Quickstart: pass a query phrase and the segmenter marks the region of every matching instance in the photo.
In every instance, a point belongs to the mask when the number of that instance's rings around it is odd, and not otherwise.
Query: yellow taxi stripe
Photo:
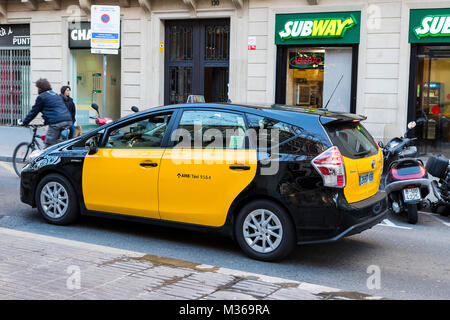
[[[9,171],[13,174],[16,175],[15,171],[14,170],[11,166],[4,162],[0,162],[0,165]]]

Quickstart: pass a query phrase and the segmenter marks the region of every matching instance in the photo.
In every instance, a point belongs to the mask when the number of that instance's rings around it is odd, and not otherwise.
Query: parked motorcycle
[[[99,108],[97,104],[93,103],[91,106],[97,113],[97,117],[90,117],[90,119],[94,119],[96,124],[100,126],[104,125],[113,121],[111,118],[107,117],[100,117],[99,110]]]
[[[439,207],[444,207],[444,211],[440,211],[440,215],[447,216],[450,214],[450,172],[449,159],[445,158],[445,157],[441,155],[439,156],[433,156],[429,158],[426,164],[426,168],[429,174],[439,179],[440,180],[431,180],[431,188],[436,199],[435,201],[431,203],[431,209],[434,213],[438,212]]]
[[[418,220],[418,210],[426,206],[430,205],[429,200],[425,199],[430,192],[430,181],[422,160],[417,158],[417,148],[413,145],[416,138],[407,138],[407,133],[415,127],[415,122],[408,123],[408,130],[403,137],[396,137],[392,139],[384,146],[379,141],[379,146],[383,149],[384,162],[382,180],[381,185],[388,195],[390,209],[397,214],[407,212],[407,221],[412,224],[416,224]]]

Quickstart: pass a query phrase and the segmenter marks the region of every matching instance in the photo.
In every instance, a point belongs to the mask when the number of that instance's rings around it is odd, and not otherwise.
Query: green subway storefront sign
[[[419,9],[410,11],[410,17],[409,40],[410,43],[437,43],[450,42],[450,9],[444,8],[437,9]]]
[[[338,12],[316,13],[294,14],[280,14],[276,15],[275,30],[275,45],[320,44],[355,44],[360,42],[360,17],[361,15],[359,11],[351,12]]]

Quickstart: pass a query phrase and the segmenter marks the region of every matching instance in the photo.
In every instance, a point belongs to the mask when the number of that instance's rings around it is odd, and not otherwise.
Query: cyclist
[[[61,96],[54,92],[50,84],[47,79],[41,79],[36,80],[36,86],[38,90],[38,96],[33,107],[23,121],[18,123],[21,125],[27,126],[41,111],[44,120],[44,124],[48,125],[48,129],[45,141],[45,148],[57,143],[62,131],[68,129],[72,126],[72,117]]]

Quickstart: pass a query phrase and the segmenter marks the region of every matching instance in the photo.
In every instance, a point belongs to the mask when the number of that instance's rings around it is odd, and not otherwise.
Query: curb
[[[116,248],[100,245],[87,243],[44,235],[0,227],[0,234],[16,236],[33,240],[39,240],[50,243],[69,246],[81,249],[96,251],[113,254],[120,255],[125,259],[147,260],[157,264],[164,265],[175,268],[188,268],[198,272],[214,273],[223,275],[232,276],[239,279],[243,279],[259,281],[269,284],[274,284],[279,285],[285,288],[297,288],[308,292],[316,296],[320,296],[324,299],[365,300],[380,300],[385,298],[352,291],[348,291],[314,284],[276,277],[269,276],[226,268],[203,264],[172,258],[158,256],[145,253]]]
[[[12,157],[2,156],[0,156],[0,161],[5,162],[12,162]]]

